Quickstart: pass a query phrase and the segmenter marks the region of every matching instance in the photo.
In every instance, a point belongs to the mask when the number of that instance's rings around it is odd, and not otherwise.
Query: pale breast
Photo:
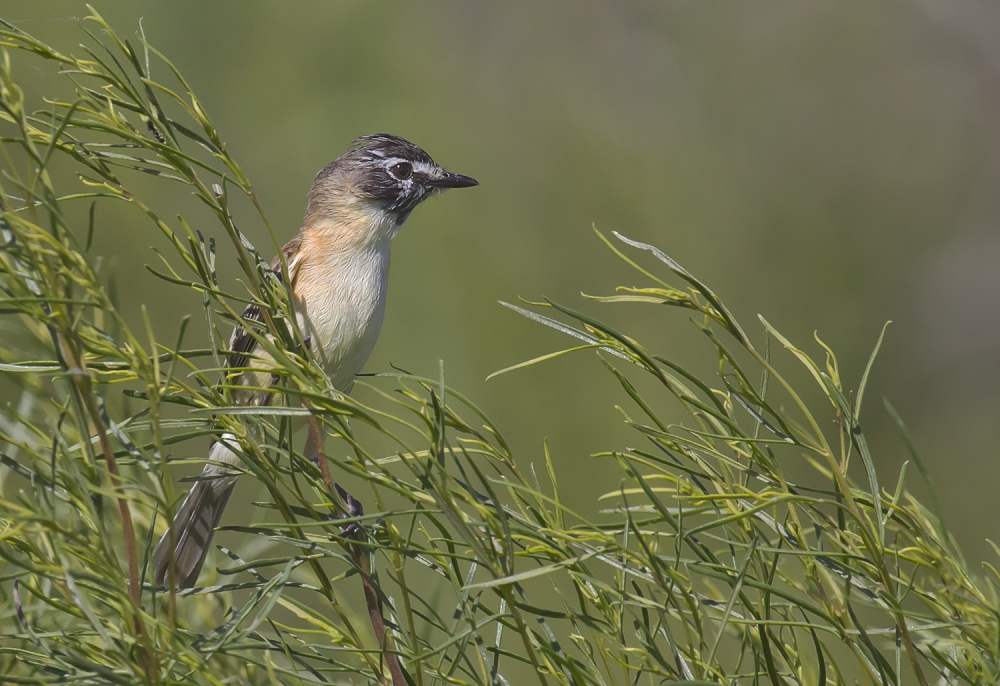
[[[299,321],[303,334],[311,338],[311,351],[322,363],[334,386],[347,393],[353,385],[355,374],[361,370],[375,346],[384,316],[390,255],[390,240],[386,239],[349,250],[327,251],[318,246],[310,246],[295,278],[295,291],[298,296]]]

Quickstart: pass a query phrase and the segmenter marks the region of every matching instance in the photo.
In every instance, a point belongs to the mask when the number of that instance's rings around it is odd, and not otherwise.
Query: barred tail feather
[[[237,481],[233,472],[215,464],[207,464],[201,475],[209,480],[197,481],[177,511],[171,526],[162,537],[153,553],[154,578],[157,588],[163,589],[169,587],[171,558],[175,564],[174,579],[176,589],[184,589],[194,587],[210,547],[213,536]],[[223,440],[214,444],[210,454],[211,462],[234,463],[239,461],[238,457],[224,445],[229,436],[224,436]],[[171,551],[171,539],[173,535],[175,545]]]

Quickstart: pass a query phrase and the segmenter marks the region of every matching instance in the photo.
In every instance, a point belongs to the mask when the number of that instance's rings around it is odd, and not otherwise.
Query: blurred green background
[[[706,373],[713,370],[713,353],[680,311],[584,303],[579,292],[606,294],[617,284],[646,285],[600,243],[590,225],[656,244],[711,285],[759,340],[758,311],[796,343],[818,354],[813,330],[838,352],[846,384],[854,389],[884,321],[895,320],[872,378],[864,420],[884,482],[893,484],[906,453],[880,402],[886,395],[907,420],[932,474],[949,523],[973,559],[984,555],[1000,511],[999,422],[1000,262],[1000,7],[985,0],[803,3],[593,2],[415,3],[95,0],[94,5],[123,35],[132,35],[142,17],[147,38],[181,68],[257,189],[283,240],[295,234],[313,175],[359,135],[388,130],[421,144],[445,167],[480,179],[480,188],[447,194],[416,211],[395,243],[387,322],[368,371],[388,371],[390,362],[434,377],[443,358],[448,381],[479,403],[506,431],[523,463],[540,460],[546,436],[573,506],[593,512],[595,495],[615,487],[591,453],[637,442],[612,405],[628,400],[590,352],[485,382],[490,372],[567,344],[567,340],[497,305],[497,301],[546,296],[610,319],[654,350]],[[144,270],[160,237],[138,213],[109,205],[99,208],[98,252],[111,259],[123,309],[138,322],[140,304],[148,304],[166,341],[184,312],[198,312],[198,300],[164,285]],[[63,50],[80,53],[80,1],[0,0],[0,15]],[[225,240],[180,187],[146,182],[165,218],[181,212]],[[17,76],[35,97],[58,80],[23,58]],[[263,228],[246,213],[243,228],[263,252],[273,252]],[[234,260],[223,252],[223,271],[235,276]],[[908,481],[921,493],[914,469]]]

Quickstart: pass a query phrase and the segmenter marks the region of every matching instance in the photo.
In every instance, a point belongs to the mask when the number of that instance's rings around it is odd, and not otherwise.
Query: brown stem
[[[385,637],[385,627],[379,604],[378,597],[370,581],[371,568],[368,562],[368,557],[362,547],[358,545],[350,545],[350,552],[355,564],[360,568],[366,604],[372,626],[390,672],[393,686],[409,686],[396,654],[388,650],[388,644]],[[363,536],[363,531],[359,526],[354,535]]]
[[[141,601],[141,590],[139,586],[139,575],[137,553],[134,536],[134,527],[131,515],[122,485],[122,481],[115,457],[100,416],[90,397],[85,397],[85,403],[94,423],[110,477],[116,495],[121,517],[128,569],[130,597],[137,608]]]
[[[322,429],[318,420],[311,416],[308,421],[308,443],[305,451],[310,460],[319,467],[323,481],[332,489],[337,492],[336,482],[333,480],[326,460],[322,458],[322,449],[324,441],[324,437]],[[308,402],[303,402],[308,407]]]
[[[366,605],[373,629],[392,679],[392,686],[409,686],[397,655],[388,649],[384,620],[382,616],[377,593],[371,583],[371,567],[363,547],[356,544],[345,544],[354,562],[360,570]],[[349,516],[356,516],[364,513],[361,503],[339,486],[330,474],[328,465],[322,454],[323,433],[318,420],[311,416],[308,421],[309,441],[306,452],[309,457],[319,467],[323,480],[330,489],[342,497],[350,508],[343,513]],[[364,530],[358,525],[352,523],[346,536],[358,541],[364,534]],[[380,677],[380,682],[385,685],[384,677]]]
[[[82,357],[76,354],[66,337],[62,336],[62,345],[66,360],[71,363],[73,371],[72,378],[96,431],[119,508],[120,513],[128,567],[129,587],[129,594],[132,604],[132,617],[136,635],[142,645],[143,662],[148,677],[152,683],[158,673],[158,667],[154,668],[154,654],[140,618],[141,595],[137,554],[133,522],[128,505],[116,459],[100,413],[94,401],[91,390],[91,380],[86,371]]]

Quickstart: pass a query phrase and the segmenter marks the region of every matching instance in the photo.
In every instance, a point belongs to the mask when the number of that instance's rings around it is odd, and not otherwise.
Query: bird
[[[295,315],[307,347],[321,365],[334,388],[345,394],[351,392],[356,376],[370,356],[379,335],[385,311],[391,242],[416,206],[428,198],[447,189],[477,186],[478,182],[471,177],[446,171],[418,146],[398,136],[382,133],[358,137],[347,152],[319,171],[309,191],[305,215],[298,233],[283,247]],[[216,528],[238,480],[237,472],[224,466],[240,464],[233,436],[225,434],[213,442],[202,475],[188,493],[153,553],[154,580],[158,588],[190,589],[196,584]],[[233,392],[237,405],[267,405],[272,394],[262,389],[273,383],[266,354],[244,326],[237,326],[231,337],[226,364],[239,385],[253,388]],[[244,311],[243,320],[260,321],[262,312],[253,303]],[[271,270],[281,276],[280,255],[271,264]]]

